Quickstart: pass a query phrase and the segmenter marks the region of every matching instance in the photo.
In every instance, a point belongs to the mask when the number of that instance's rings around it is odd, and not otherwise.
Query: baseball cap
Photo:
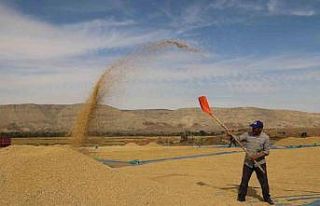
[[[249,125],[253,128],[263,128],[263,122],[259,120],[254,121],[252,124]]]

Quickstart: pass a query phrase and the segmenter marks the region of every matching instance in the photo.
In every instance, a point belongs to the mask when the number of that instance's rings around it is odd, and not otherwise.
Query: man
[[[229,140],[229,144],[228,147],[231,148],[233,144],[235,148],[236,146],[236,140],[231,136]]]
[[[235,138],[242,142],[244,146],[247,150],[250,155],[246,154],[243,167],[243,171],[241,183],[239,187],[238,197],[238,201],[244,202],[247,193],[248,183],[254,170],[261,186],[263,197],[265,202],[269,203],[270,205],[274,205],[269,193],[269,187],[267,175],[267,170],[265,156],[269,155],[270,147],[270,143],[269,136],[263,132],[262,133],[263,127],[263,122],[258,120],[249,125],[253,129],[249,132],[246,132],[240,136]],[[254,160],[259,164],[260,164],[264,172],[261,171],[257,165],[255,165]]]

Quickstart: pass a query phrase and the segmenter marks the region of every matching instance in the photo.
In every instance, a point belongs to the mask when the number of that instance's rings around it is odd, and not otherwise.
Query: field
[[[246,203],[240,203],[236,202],[237,189],[241,176],[241,170],[244,153],[238,148],[231,148],[207,146],[160,146],[150,139],[148,144],[139,147],[131,138],[125,146],[94,146],[82,148],[83,154],[67,145],[40,146],[24,145],[15,145],[0,149],[0,205],[140,205],[266,205],[261,199],[261,191],[255,175],[252,176]],[[320,168],[319,147],[310,147],[306,148],[273,149],[268,159],[268,172],[271,189],[271,194],[277,205],[309,205],[313,202],[320,200]],[[305,144],[312,145],[320,144],[320,136],[310,138],[293,138],[283,139],[275,143],[275,145]]]
[[[181,136],[156,136],[152,137],[140,136],[132,136],[110,137],[96,137],[92,136],[87,139],[85,144],[88,146],[93,146],[97,145],[106,146],[118,145],[121,146],[125,145],[129,143],[134,143],[140,145],[146,145],[152,142],[156,142],[162,145],[183,145],[187,144],[191,145],[208,144],[216,144],[225,142],[225,140],[218,136],[195,136],[188,142],[180,144]],[[70,139],[67,137],[29,137],[25,138],[12,138],[13,145],[33,145],[37,146],[42,145],[65,145],[70,143]]]

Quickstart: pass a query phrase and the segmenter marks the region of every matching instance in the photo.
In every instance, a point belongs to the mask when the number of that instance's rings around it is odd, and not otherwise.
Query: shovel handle
[[[231,133],[227,127],[214,115],[211,113],[208,115],[213,118],[212,119],[216,121],[221,127],[225,129],[226,133],[232,136],[240,146],[247,155],[251,158],[251,156],[249,152],[247,150],[235,135]],[[255,165],[265,174],[265,171],[264,170],[259,163],[255,160],[253,160]]]
[[[240,146],[251,159],[251,155],[250,154],[240,141],[238,140],[237,136],[234,135],[228,131],[226,132],[233,137]],[[253,160],[254,164],[265,174],[265,171],[264,170],[259,163],[255,160]]]

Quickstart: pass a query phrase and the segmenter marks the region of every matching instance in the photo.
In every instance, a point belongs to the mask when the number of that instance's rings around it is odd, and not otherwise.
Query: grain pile
[[[67,147],[55,146],[50,147],[18,146],[10,146],[12,147],[0,150],[0,205],[118,205],[178,205],[186,202],[189,198],[184,195],[170,190],[169,188],[158,183],[144,178],[130,175],[120,171],[113,170],[86,156]],[[180,199],[175,197],[180,195]]]
[[[182,160],[172,160],[148,164],[136,167],[124,167],[120,169],[133,175],[142,176],[168,186],[172,189],[180,193],[189,194],[198,203],[186,205],[215,205],[219,206],[230,205],[269,205],[261,201],[262,197],[260,186],[255,175],[253,173],[249,186],[247,200],[244,204],[236,201],[238,185],[240,184],[244,153],[231,154],[198,158],[193,158]],[[320,200],[320,179],[319,148],[302,148],[298,149],[285,149],[271,150],[270,156],[267,158],[269,182],[271,190],[271,194],[277,205],[306,205],[316,200]],[[139,159],[138,156],[148,159],[155,159],[162,158],[164,153],[171,153],[173,149],[170,147],[163,150],[153,150],[145,149],[144,151],[140,150],[136,155],[131,154],[131,158]],[[217,152],[222,150],[213,147],[211,152]],[[118,157],[123,156],[121,159],[126,159],[126,157],[118,153]],[[187,154],[188,150],[186,146],[184,154]],[[224,151],[229,151],[233,149],[225,148]],[[193,147],[189,147],[189,151],[193,151]]]
[[[144,146],[151,147],[162,147],[162,146],[155,142],[151,142],[146,145]]]
[[[135,143],[131,142],[126,144],[125,143],[125,147],[141,147]]]
[[[112,169],[89,157],[73,150],[68,147],[56,146],[45,147],[41,146],[13,146],[0,149],[0,205],[115,205],[172,205],[195,206],[222,205],[267,205],[261,201],[261,191],[255,175],[252,176],[246,203],[241,204],[236,201],[237,189],[241,176],[241,170],[244,153],[239,153],[180,160],[172,160],[142,165]],[[320,198],[320,181],[319,148],[301,148],[299,149],[282,149],[272,150],[270,155],[267,159],[268,163],[268,173],[271,189],[271,194],[278,205],[301,205],[309,203]],[[196,150],[192,147],[119,147],[100,148],[96,156],[100,157],[100,151],[110,159],[112,154],[115,159],[124,160],[129,159],[158,159],[169,155],[178,156],[200,153],[227,151],[234,150],[229,148],[201,148]]]
[[[153,146],[153,143],[152,146],[136,146],[132,145],[127,147],[125,146],[109,146],[99,147],[99,151],[97,152],[93,149],[89,150],[89,154],[93,157],[98,157],[101,159],[112,159],[119,160],[128,161],[136,159],[143,160],[157,159],[166,158],[171,158],[181,156],[193,155],[204,154],[209,154],[215,152],[222,152],[226,151],[224,148],[201,148],[189,146]],[[239,148],[233,148],[227,151],[241,151]]]
[[[275,141],[275,145],[284,146],[289,146],[306,145],[310,145],[319,144],[320,146],[320,137],[311,137],[301,138],[293,137],[289,137],[280,140],[276,142]]]

